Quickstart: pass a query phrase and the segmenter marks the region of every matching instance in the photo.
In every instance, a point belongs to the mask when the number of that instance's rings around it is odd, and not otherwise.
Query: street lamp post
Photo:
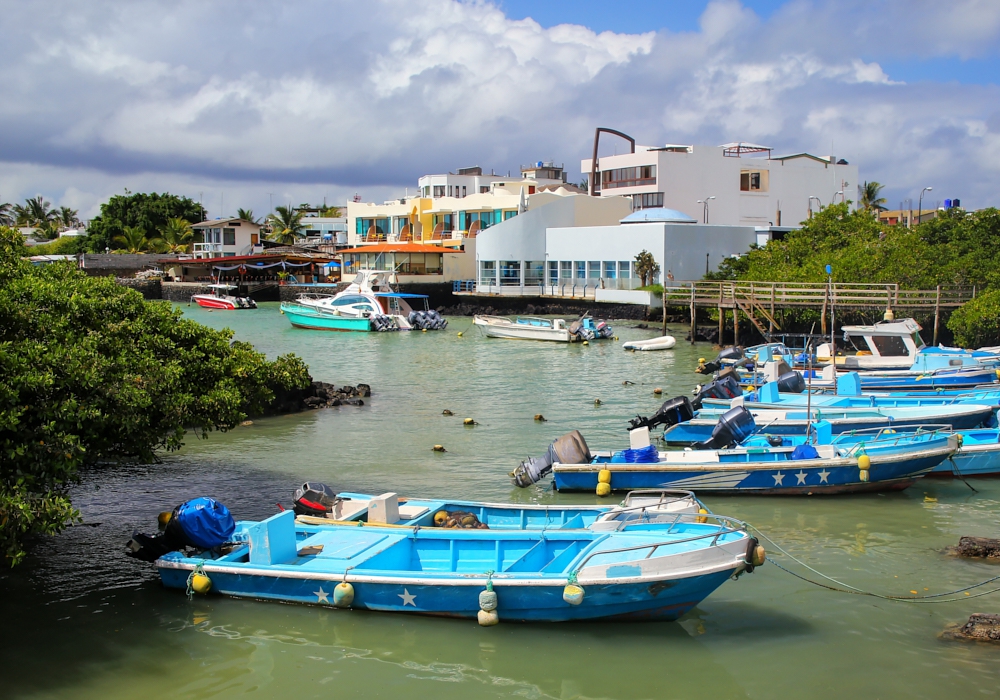
[[[709,206],[709,201],[716,199],[716,196],[710,196],[703,200],[697,200],[697,203],[703,204],[703,223],[708,224]]]
[[[837,196],[844,196],[844,192],[845,191],[842,190],[835,192],[831,199],[831,204],[835,203],[835,200]]]
[[[812,218],[812,214],[813,212],[812,208],[811,203],[814,198],[818,203],[821,210],[822,206],[822,202],[818,197],[814,196],[809,196],[808,201],[809,218]]]
[[[928,186],[923,189],[920,194],[918,202],[918,226],[921,222],[922,216],[922,199],[925,191],[932,191],[932,187]]]

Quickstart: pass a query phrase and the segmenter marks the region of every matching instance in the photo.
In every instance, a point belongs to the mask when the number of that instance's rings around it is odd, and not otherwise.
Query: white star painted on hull
[[[409,594],[407,589],[404,588],[404,594],[398,594],[401,598],[403,602],[403,606],[410,605],[416,607],[415,602],[415,595]]]
[[[329,593],[323,590],[322,586],[320,586],[319,590],[314,592],[318,599],[318,602],[325,602],[329,603],[328,597]]]
[[[795,475],[797,479],[797,485],[804,484],[807,474],[800,470],[800,472]]]
[[[773,475],[775,482],[775,486],[783,486],[783,479],[785,475],[780,472],[776,473],[778,474]]]
[[[824,470],[818,473],[820,479],[820,483],[828,483],[828,477],[830,474],[830,472]]]

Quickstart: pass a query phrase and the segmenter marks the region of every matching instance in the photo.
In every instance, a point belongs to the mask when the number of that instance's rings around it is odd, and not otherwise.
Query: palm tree
[[[0,226],[15,226],[15,217],[13,207],[10,203],[0,203]]]
[[[182,218],[171,218],[161,230],[159,236],[149,241],[149,246],[159,252],[172,253],[183,253],[188,252],[194,235],[190,222]]]
[[[339,218],[342,214],[342,210],[340,207],[332,206],[324,206],[320,211],[320,217]]]
[[[647,285],[647,278],[650,284],[660,270],[660,267],[650,252],[644,250],[635,256],[634,270],[641,278],[643,288]]]
[[[121,249],[128,253],[142,253],[149,249],[149,242],[146,237],[144,230],[140,227],[125,227],[122,235],[114,237],[114,242],[119,245]]]
[[[291,245],[305,235],[302,222],[303,214],[290,206],[277,206],[274,213],[268,216],[268,220],[272,227],[272,231],[269,237],[273,241],[286,245]]]
[[[880,211],[886,211],[886,199],[881,196],[881,192],[885,187],[876,181],[866,182],[861,187],[859,207],[877,217]]]
[[[62,206],[57,210],[55,210],[55,215],[54,220],[61,226],[68,228],[79,225],[81,223],[78,217],[78,212],[66,206]]]
[[[29,226],[43,228],[50,222],[57,218],[57,213],[50,209],[51,205],[47,200],[46,202],[40,194],[34,198],[27,199],[24,205],[14,205],[13,209],[16,216],[16,223],[20,226]]]
[[[238,218],[242,219],[251,223],[257,224],[261,223],[254,217],[253,209],[247,210],[241,208],[237,210],[237,214]]]

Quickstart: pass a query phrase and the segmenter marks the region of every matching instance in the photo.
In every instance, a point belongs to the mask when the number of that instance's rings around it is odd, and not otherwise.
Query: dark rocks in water
[[[1000,642],[1000,615],[983,613],[973,613],[965,624],[953,626],[945,631],[942,636],[947,639],[993,642]]]
[[[953,551],[957,556],[971,558],[979,558],[996,559],[1000,560],[1000,539],[993,539],[980,537],[966,536],[961,536],[958,545]]]
[[[276,392],[276,396],[269,407],[265,410],[264,415],[271,415],[293,413],[307,410],[346,405],[363,406],[364,402],[361,397],[371,397],[371,386],[363,383],[356,386],[347,385],[339,387],[333,384],[319,381],[312,381],[308,387],[288,391]]]

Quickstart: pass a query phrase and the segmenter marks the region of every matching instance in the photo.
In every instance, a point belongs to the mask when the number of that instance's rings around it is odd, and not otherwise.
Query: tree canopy
[[[145,301],[139,293],[117,284],[113,278],[89,277],[68,263],[35,267],[22,259],[26,252],[19,231],[0,227],[0,367],[4,380],[0,384],[0,547],[6,560],[14,564],[24,556],[26,542],[31,536],[56,532],[76,516],[66,490],[76,480],[80,466],[115,460],[152,461],[158,451],[179,449],[187,431],[200,435],[236,426],[249,415],[261,413],[277,392],[308,385],[307,366],[292,354],[269,361],[246,342],[234,342],[230,331],[216,331],[187,319],[169,304]]]
[[[127,190],[125,194],[113,196],[101,206],[101,214],[92,219],[88,227],[88,247],[91,252],[104,252],[105,248],[117,249],[115,237],[124,236],[126,228],[131,227],[139,228],[146,239],[154,239],[167,225],[169,220],[179,218],[193,224],[202,221],[203,210],[198,203],[188,198],[167,193],[132,193]]]
[[[270,239],[276,242],[286,245],[295,244],[300,238],[304,237],[303,213],[291,207],[278,206],[273,213],[268,216],[268,221],[272,228]]]

